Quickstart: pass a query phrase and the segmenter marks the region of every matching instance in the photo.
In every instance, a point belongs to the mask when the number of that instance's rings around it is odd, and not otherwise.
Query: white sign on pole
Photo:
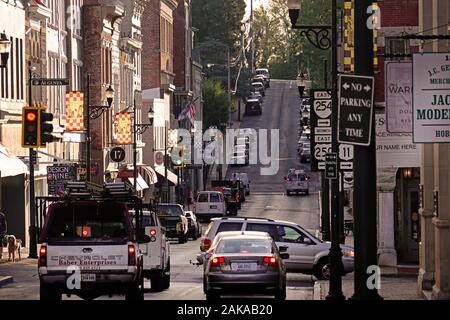
[[[413,97],[413,141],[416,143],[446,143],[450,142],[450,53],[419,53],[413,55],[413,86],[414,90]]]
[[[386,101],[386,113],[387,131],[393,133],[412,133],[412,62],[399,62],[389,61],[385,63],[386,75],[385,87]]]
[[[422,155],[422,145],[413,143],[411,133],[389,133],[386,128],[385,114],[376,114],[376,152],[377,168],[391,168],[414,167],[420,167]]]

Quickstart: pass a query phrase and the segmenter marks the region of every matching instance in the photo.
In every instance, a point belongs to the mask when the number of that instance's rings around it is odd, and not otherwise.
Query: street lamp
[[[154,118],[154,112],[151,106],[147,114],[149,122],[148,124],[136,124],[137,118],[137,100],[141,101],[142,92],[138,90],[135,90],[134,95],[133,118],[133,179],[133,184],[134,190],[137,194],[137,135],[141,135],[147,131],[147,130],[153,126]]]
[[[8,38],[4,30],[0,35],[0,56],[1,54],[0,68],[6,68],[9,57],[10,50],[11,46],[11,42]]]
[[[91,75],[89,74],[87,77],[87,108],[85,108],[86,128],[86,179],[89,183],[91,179],[91,139],[90,132],[91,130],[90,125],[90,121],[98,118],[106,111],[110,109],[112,105],[114,97],[114,90],[110,84],[105,91],[105,94],[107,102],[107,106],[90,106],[90,79]]]

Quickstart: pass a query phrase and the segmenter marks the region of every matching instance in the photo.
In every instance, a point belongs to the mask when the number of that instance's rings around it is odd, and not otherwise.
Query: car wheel
[[[285,288],[281,290],[279,290],[279,291],[275,293],[275,299],[281,301],[287,300],[286,299],[286,288]]]
[[[184,244],[186,241],[185,240],[185,236],[183,235],[184,236],[180,236],[178,240],[179,245],[180,244]]]
[[[330,272],[331,274],[329,259],[328,257],[323,257],[325,258],[320,259],[316,266],[315,271],[315,276],[320,280],[328,280],[330,277]]]
[[[215,301],[219,300],[220,296],[218,293],[210,291],[207,291],[206,294],[206,300],[209,301]]]
[[[306,193],[306,195],[309,195],[309,190],[307,190]]]
[[[143,279],[142,280],[130,286],[126,292],[125,296],[125,300],[130,301],[137,301],[144,300]]]
[[[194,228],[192,235],[192,238],[194,241],[198,239],[198,231]]]
[[[289,196],[291,196],[291,192],[290,191],[286,191],[286,195]]]
[[[163,287],[164,289],[168,289],[170,286],[170,258],[168,261],[168,264],[163,274]]]
[[[48,285],[40,283],[40,300],[45,301],[60,301],[62,298],[62,296],[60,292]]]

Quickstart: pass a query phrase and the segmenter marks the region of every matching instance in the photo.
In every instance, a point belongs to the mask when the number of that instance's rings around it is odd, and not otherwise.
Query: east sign
[[[450,53],[421,53],[423,54],[413,54],[413,142],[418,143],[446,143],[450,142]]]

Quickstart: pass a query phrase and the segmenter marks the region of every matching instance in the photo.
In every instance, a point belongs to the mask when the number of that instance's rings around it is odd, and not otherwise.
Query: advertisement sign
[[[116,142],[117,144],[122,145],[131,144],[132,142],[132,122],[131,115],[132,114],[128,113],[123,112],[125,113],[117,113],[115,116],[115,122]]]
[[[67,92],[66,95],[66,119],[65,130],[66,132],[79,131],[84,131],[84,93],[80,92]]]
[[[374,78],[364,76],[344,75],[340,74],[338,81],[339,96],[338,109],[338,142],[356,145],[366,146],[370,145],[372,122],[374,95]]]
[[[391,133],[387,131],[385,115],[383,114],[376,114],[375,118],[376,124],[376,152],[377,168],[390,168],[413,167],[421,167],[422,149],[422,145],[413,143],[412,140],[412,133]]]
[[[72,181],[76,180],[76,170],[74,165],[54,165],[52,166],[47,166],[47,174],[48,194],[57,196],[60,195],[64,195],[64,185],[66,181]]]
[[[450,142],[450,53],[421,53],[413,55],[413,86],[414,90],[413,97],[413,141],[416,143],[446,143]]]
[[[412,62],[394,62],[390,61],[385,63],[386,75],[386,85],[385,89],[386,103],[386,115],[387,131],[393,133],[412,133]]]

